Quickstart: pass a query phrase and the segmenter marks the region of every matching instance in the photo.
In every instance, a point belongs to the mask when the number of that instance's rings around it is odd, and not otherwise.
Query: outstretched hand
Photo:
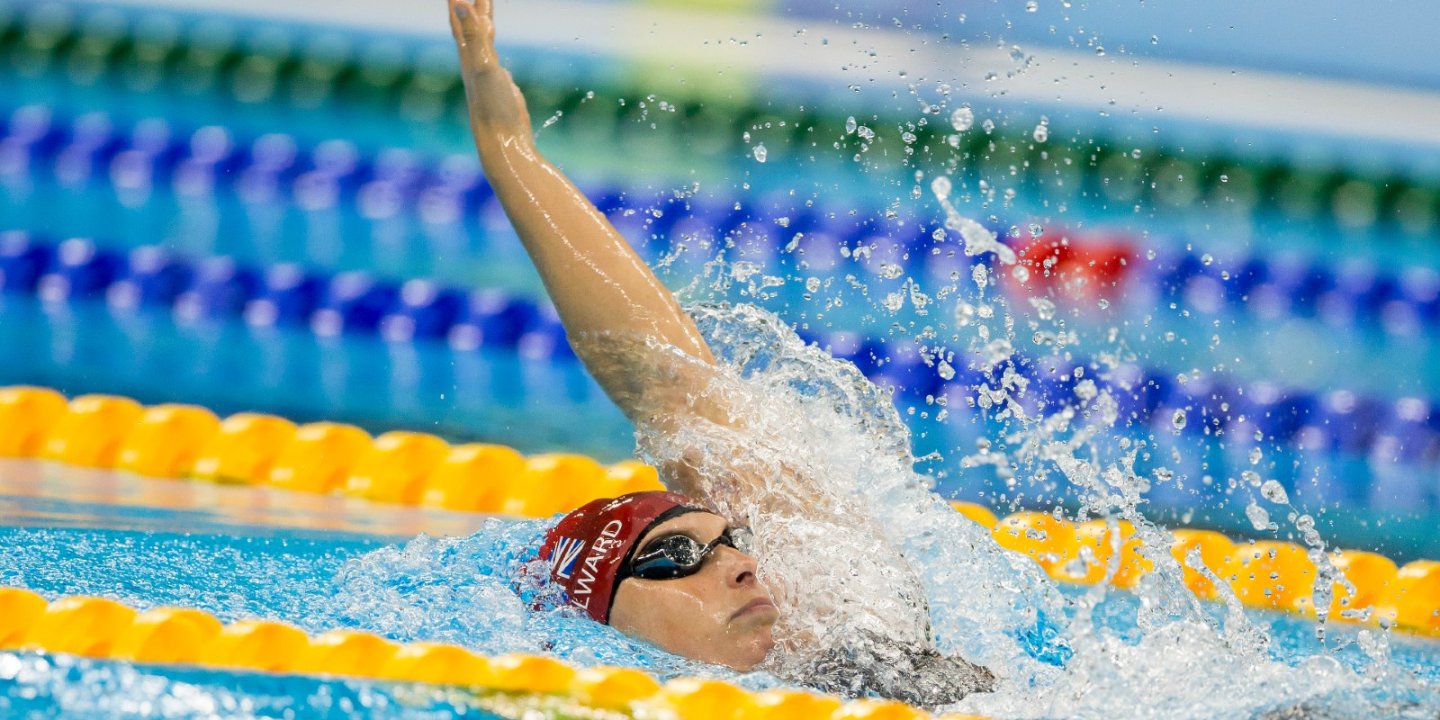
[[[448,0],[450,24],[459,54],[472,124],[477,133],[484,129],[499,129],[529,133],[530,127],[528,112],[522,95],[509,74],[500,63],[494,45],[493,0]]]
[[[491,71],[501,69],[494,48],[493,3],[489,0],[449,0],[451,30],[460,52],[461,61],[466,74]]]

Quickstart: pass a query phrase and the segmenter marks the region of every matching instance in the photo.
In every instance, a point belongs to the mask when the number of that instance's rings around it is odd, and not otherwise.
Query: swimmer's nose
[[[757,583],[756,571],[758,566],[756,560],[752,557],[727,546],[722,546],[717,549],[720,556],[720,565],[730,586],[737,587],[753,586]]]

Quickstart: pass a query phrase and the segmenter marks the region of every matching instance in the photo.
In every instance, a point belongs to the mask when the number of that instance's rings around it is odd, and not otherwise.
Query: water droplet
[[[1187,421],[1187,417],[1186,410],[1182,408],[1174,411],[1171,422],[1172,426],[1177,432],[1181,431],[1186,427]]]
[[[951,123],[957,132],[965,132],[973,127],[974,119],[973,111],[968,106],[963,106],[954,110],[951,114]]]
[[[1158,44],[1159,40],[1158,35],[1152,35],[1150,39],[1150,40],[1153,46],[1154,45]]]
[[[856,132],[858,125],[854,116],[849,116],[846,121],[846,134],[853,134]]]
[[[873,130],[866,126],[861,125],[857,129],[857,133],[863,140],[870,141],[875,138],[875,134]]]
[[[1025,7],[1026,12],[1032,13],[1037,12],[1038,8],[1038,4],[1037,0],[1027,0]]]
[[[1271,502],[1278,504],[1288,504],[1288,496],[1284,488],[1278,481],[1272,479],[1266,481],[1262,484],[1260,489],[1261,495]]]
[[[1102,299],[1097,300],[1097,306],[1102,310],[1107,310],[1110,306],[1110,302],[1106,299]]]
[[[1140,159],[1142,155],[1142,149],[1136,148],[1131,151],[1130,155],[1134,159]]]
[[[1162,466],[1155,469],[1154,474],[1158,481],[1163,482],[1168,482],[1174,478],[1174,473],[1167,468]]]
[[[982,129],[987,133],[993,133],[996,126],[993,120],[987,119],[982,122]]]
[[[1201,261],[1204,266],[1208,266],[1212,265],[1214,261],[1214,257],[1210,253],[1206,253],[1201,256]]]
[[[1251,450],[1248,457],[1250,465],[1257,465],[1263,457],[1262,451],[1258,447]]]
[[[931,183],[931,189],[937,198],[943,199],[948,198],[952,190],[952,184],[948,177],[944,176],[936,176]]]
[[[766,162],[769,153],[763,143],[753,147],[753,155],[756,161],[762,163]]]
[[[1027,226],[1032,238],[1039,238],[1044,232],[1043,227],[1038,224],[1032,223]]]
[[[1034,141],[1038,143],[1045,143],[1048,139],[1048,126],[1041,124],[1035,127],[1032,134]]]
[[[1245,470],[1240,474],[1243,480],[1252,487],[1259,487],[1261,484],[1261,478],[1258,473],[1252,470]]]
[[[1012,275],[1018,282],[1026,282],[1029,278],[1030,274],[1028,269],[1022,265],[1016,265],[1012,271]]]
[[[1029,298],[1029,304],[1035,309],[1039,319],[1048,321],[1054,318],[1055,312],[1055,304],[1047,299],[1035,297]]]
[[[1270,529],[1270,519],[1268,513],[1262,508],[1252,501],[1245,507],[1245,514],[1250,521],[1254,529],[1258,531],[1264,531]]]
[[[961,327],[968,326],[974,321],[976,310],[974,306],[968,303],[961,301],[956,306],[954,319],[956,326]]]
[[[821,287],[821,280],[817,277],[811,277],[806,280],[805,285],[807,291],[813,293],[818,292]]]
[[[942,379],[946,380],[950,380],[954,378],[956,373],[952,365],[942,359],[937,363],[937,372]]]
[[[1094,53],[1098,56],[1103,56],[1106,54],[1105,50],[1103,46],[1097,46]]]

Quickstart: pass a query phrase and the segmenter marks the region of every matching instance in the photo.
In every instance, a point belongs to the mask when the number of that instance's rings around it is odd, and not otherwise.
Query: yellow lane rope
[[[654,468],[632,460],[605,466],[582,454],[548,454],[525,457],[509,447],[479,443],[451,445],[435,435],[394,430],[375,437],[352,425],[324,422],[299,425],[272,415],[240,413],[222,420],[209,410],[194,405],[168,404],[145,407],[131,399],[108,395],[85,395],[70,399],[49,388],[0,387],[0,457],[36,457],[78,466],[118,469],[148,476],[270,486],[302,492],[335,493],[381,502],[527,517],[547,517],[597,498],[662,488]],[[1001,519],[984,506],[954,502],[958,511],[989,529],[1000,546],[1030,556],[1056,580],[1086,585],[1107,580],[1116,587],[1131,588],[1150,568],[1128,523],[1097,520],[1076,524],[1046,513],[1018,512]],[[1440,638],[1440,562],[1419,559],[1402,566],[1377,553],[1342,549],[1329,557],[1346,578],[1334,584],[1328,617],[1344,622],[1378,624]],[[1316,616],[1312,595],[1318,570],[1305,547],[1285,541],[1235,542],[1212,530],[1176,529],[1171,551],[1184,567],[1184,557],[1197,547],[1202,563],[1247,606]],[[1185,566],[1185,584],[1200,597],[1214,600],[1220,591],[1202,574]],[[1119,556],[1113,576],[1108,571],[1116,551]]]
[[[521,654],[486,657],[456,645],[424,642],[400,644],[364,631],[335,630],[314,636],[283,622],[244,619],[227,625],[202,610],[161,606],[143,612],[101,597],[69,596],[50,602],[27,589],[0,587],[0,651],[40,651],[147,664],[184,664],[252,671],[464,686],[480,691],[550,696],[583,706],[647,717],[742,720],[922,720],[932,715],[899,702],[870,700],[849,701],[799,690],[748,691],[718,679],[677,678],[664,683],[638,669],[605,666],[579,669],[551,657]],[[947,715],[945,720],[959,720],[967,716]]]

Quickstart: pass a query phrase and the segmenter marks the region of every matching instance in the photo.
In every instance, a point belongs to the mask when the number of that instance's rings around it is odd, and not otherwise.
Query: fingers
[[[469,50],[481,64],[488,64],[494,61],[493,41],[494,29],[491,18],[492,6],[490,0],[449,0],[450,9],[449,18],[455,42],[463,49]]]
[[[463,47],[465,43],[461,25],[461,20],[460,15],[463,11],[457,6],[466,0],[448,0],[449,9],[448,18],[454,40],[459,45]]]

